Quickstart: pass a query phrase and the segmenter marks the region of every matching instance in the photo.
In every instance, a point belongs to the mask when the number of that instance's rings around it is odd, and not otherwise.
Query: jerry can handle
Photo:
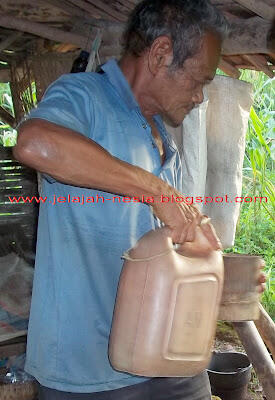
[[[199,226],[198,224],[195,229],[195,236],[193,242],[186,241],[182,244],[178,244],[176,248],[177,253],[181,255],[188,256],[205,256],[213,251],[218,251],[222,249],[221,243],[218,237],[212,224],[210,223],[211,219],[204,215]],[[169,238],[171,235],[171,230],[167,226],[162,229]]]

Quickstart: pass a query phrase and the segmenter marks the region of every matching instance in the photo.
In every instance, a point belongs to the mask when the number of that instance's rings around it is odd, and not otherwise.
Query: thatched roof
[[[17,60],[37,51],[44,52],[50,51],[65,52],[87,47],[88,39],[92,40],[95,34],[96,26],[103,28],[103,38],[104,56],[119,56],[119,37],[129,13],[139,0],[79,0],[78,0],[1,0],[0,7],[0,61],[8,63],[8,64],[0,64],[0,81],[9,80],[8,66],[13,60]],[[222,61],[220,67],[231,76],[235,77],[239,76],[238,68],[244,68],[262,70],[271,77],[274,76],[275,60],[274,26],[275,20],[275,0],[212,0],[224,13],[233,25],[233,33],[224,44]]]

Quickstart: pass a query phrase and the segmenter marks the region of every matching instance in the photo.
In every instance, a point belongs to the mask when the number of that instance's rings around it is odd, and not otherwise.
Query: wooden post
[[[259,304],[260,312],[260,317],[256,322],[255,320],[255,324],[262,338],[266,344],[270,351],[272,355],[274,360],[275,360],[275,324],[271,318],[261,304]]]
[[[237,322],[233,323],[234,326],[241,340],[247,354],[249,358],[252,363],[264,391],[267,400],[275,400],[275,366],[273,361],[270,356],[258,331],[253,321],[248,321],[246,322]]]

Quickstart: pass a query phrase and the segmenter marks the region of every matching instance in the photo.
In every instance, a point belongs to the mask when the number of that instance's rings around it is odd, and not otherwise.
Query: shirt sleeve
[[[84,135],[90,138],[93,136],[93,121],[94,105],[93,100],[91,97],[91,91],[88,90],[89,85],[85,85],[85,76],[82,74],[67,74],[59,78],[59,79],[49,86],[43,98],[36,108],[35,108],[26,116],[25,120],[36,118],[45,120],[75,131]]]
[[[94,126],[95,100],[92,89],[91,81],[87,75],[79,74],[67,74],[59,78],[59,79],[49,86],[45,93],[43,98],[36,108],[35,108],[25,117],[21,123],[27,120],[36,118],[45,120],[52,123],[71,129],[92,139],[93,137]],[[54,178],[42,173],[42,177],[44,178],[50,183],[57,182]]]

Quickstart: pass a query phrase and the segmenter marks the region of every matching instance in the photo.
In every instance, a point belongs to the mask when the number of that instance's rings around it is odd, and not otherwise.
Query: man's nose
[[[204,96],[203,89],[199,89],[201,90],[196,91],[196,94],[195,92],[192,98],[192,101],[197,105],[201,104],[203,102],[204,98]]]

